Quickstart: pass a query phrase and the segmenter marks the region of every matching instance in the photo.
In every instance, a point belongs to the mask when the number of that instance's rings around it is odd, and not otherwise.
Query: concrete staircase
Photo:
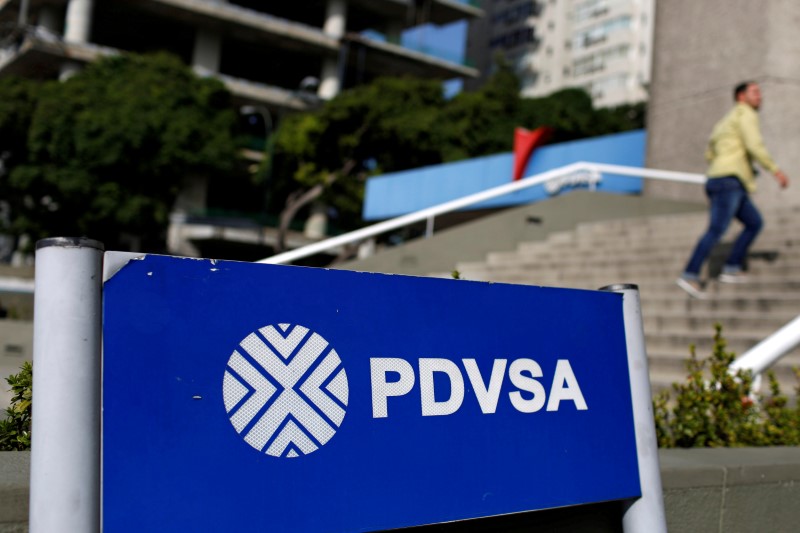
[[[589,289],[595,289],[615,283],[634,283],[640,287],[647,347],[654,391],[669,387],[671,383],[685,379],[685,361],[689,355],[689,344],[695,344],[700,358],[709,355],[713,344],[714,324],[720,322],[730,350],[740,355],[800,314],[800,207],[783,207],[764,212],[765,228],[752,248],[749,263],[750,282],[742,285],[723,284],[713,280],[708,284],[709,300],[693,300],[674,284],[694,245],[707,224],[707,215],[703,213],[682,214],[581,224],[575,230],[553,233],[546,240],[520,244],[515,251],[490,253],[483,262],[458,263],[457,268],[464,279]],[[796,383],[791,367],[800,365],[800,350],[796,350],[774,367],[784,392],[794,396]],[[717,271],[725,257],[725,250],[741,228],[735,222],[710,260],[707,270]]]

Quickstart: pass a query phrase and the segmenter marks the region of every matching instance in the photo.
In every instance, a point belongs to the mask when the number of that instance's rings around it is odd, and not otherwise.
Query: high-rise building
[[[481,5],[487,14],[484,18],[470,21],[467,54],[472,57],[484,77],[490,75],[499,53],[509,62],[520,77],[522,95],[532,97],[543,96],[565,87],[583,87],[591,94],[596,106],[605,107],[646,100],[650,75],[653,35],[654,0],[482,0]],[[481,82],[468,82],[468,86]]]
[[[477,76],[477,69],[403,46],[399,37],[404,29],[424,23],[442,24],[481,16],[483,11],[466,2],[451,0],[302,0],[294,2],[247,0],[0,0],[0,75],[13,74],[44,77],[67,76],[85,62],[120,51],[171,50],[201,74],[220,77],[241,103],[255,103],[274,109],[303,109],[309,106],[309,99],[300,97],[311,92],[324,99],[332,97],[344,88],[363,83],[381,75],[408,75],[445,79]]]

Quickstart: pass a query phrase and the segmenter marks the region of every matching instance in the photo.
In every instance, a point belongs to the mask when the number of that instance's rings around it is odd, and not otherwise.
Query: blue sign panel
[[[621,294],[153,256],[129,262],[105,283],[103,349],[103,522],[105,531],[176,531],[365,532],[640,496]]]

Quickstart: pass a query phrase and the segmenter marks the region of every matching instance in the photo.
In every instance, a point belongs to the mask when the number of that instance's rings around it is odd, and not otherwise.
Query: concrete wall
[[[795,147],[800,134],[800,42],[795,36],[800,23],[800,3],[795,0],[702,0],[670,0],[657,3],[653,71],[648,117],[648,140],[647,167],[703,173],[707,167],[703,154],[712,126],[733,106],[732,90],[739,81],[754,80],[761,84],[765,100],[760,114],[765,143],[779,165],[796,181],[786,194],[779,194],[777,185],[768,173],[762,173],[756,200],[762,205],[783,204],[800,205],[800,153]],[[703,198],[699,187],[662,183],[647,183],[645,190],[648,195],[679,199]]]
[[[800,447],[777,447],[773,448],[745,448],[668,450],[660,452],[662,476],[669,532],[690,532],[751,533],[760,531],[777,533],[797,531],[800,523],[800,509],[797,505],[800,497]]]
[[[694,533],[703,532],[736,533],[767,531],[774,533],[797,531],[800,518],[800,448],[767,448],[661,450],[660,457],[668,530],[672,533]],[[521,533],[525,531],[552,532],[621,532],[621,502],[609,502],[576,508],[567,508],[427,527],[412,528],[405,531],[424,533]],[[0,533],[27,532],[29,452],[0,452]],[[545,482],[538,479],[532,476],[532,482]]]
[[[27,531],[28,511],[30,452],[0,452],[0,533],[14,533]]]

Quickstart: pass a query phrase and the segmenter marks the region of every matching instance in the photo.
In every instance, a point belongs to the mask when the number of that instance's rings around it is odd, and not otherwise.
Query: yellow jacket
[[[705,154],[707,160],[710,164],[707,174],[708,178],[720,177],[734,175],[739,178],[748,192],[755,192],[756,186],[753,169],[753,160],[757,161],[759,165],[773,174],[778,171],[778,167],[775,163],[764,145],[760,130],[758,112],[746,103],[737,103],[733,109],[717,123],[712,132]]]

